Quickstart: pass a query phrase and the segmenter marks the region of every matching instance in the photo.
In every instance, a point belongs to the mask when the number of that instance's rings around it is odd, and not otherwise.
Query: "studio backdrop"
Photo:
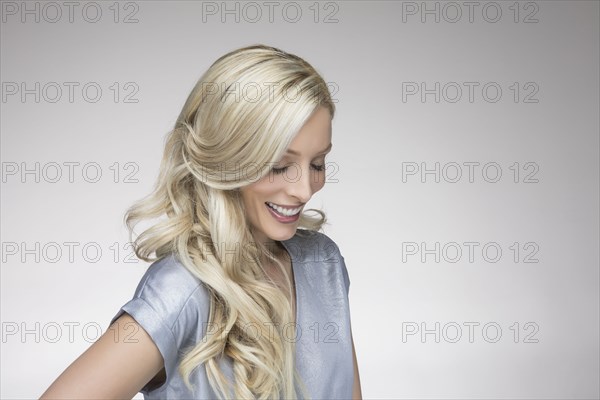
[[[0,398],[37,398],[65,368],[107,330],[110,319],[132,295],[148,264],[135,259],[122,218],[128,206],[151,191],[158,173],[165,138],[195,82],[217,58],[234,49],[258,43],[277,47],[305,58],[326,79],[337,107],[325,186],[306,207],[323,209],[329,219],[324,232],[337,243],[348,267],[352,325],[364,398],[465,399],[597,399],[599,395],[599,3],[595,1],[539,1],[276,1],[240,2],[182,1],[1,1],[1,319],[2,325]]]

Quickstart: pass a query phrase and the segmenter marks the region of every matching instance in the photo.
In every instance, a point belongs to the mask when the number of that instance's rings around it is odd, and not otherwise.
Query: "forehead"
[[[328,109],[323,106],[316,110],[302,127],[292,141],[286,151],[287,155],[308,155],[317,153],[326,150],[330,147],[331,143],[332,130],[331,125],[331,117]]]

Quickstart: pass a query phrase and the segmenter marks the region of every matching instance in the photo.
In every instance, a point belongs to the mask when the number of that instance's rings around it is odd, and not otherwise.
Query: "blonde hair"
[[[167,135],[159,175],[153,191],[128,209],[124,218],[132,239],[134,227],[142,220],[163,217],[134,240],[135,253],[140,259],[151,262],[173,252],[190,272],[205,284],[210,295],[209,327],[217,327],[199,343],[188,349],[178,368],[188,388],[192,389],[189,378],[195,368],[204,363],[210,384],[220,398],[297,398],[295,382],[306,398],[306,389],[295,367],[295,344],[284,336],[282,327],[293,320],[291,302],[267,277],[261,263],[261,254],[277,263],[287,277],[285,269],[265,244],[254,241],[245,213],[239,188],[265,176],[282,156],[297,133],[318,107],[326,107],[333,119],[335,107],[326,83],[313,67],[301,58],[276,48],[263,45],[254,45],[235,50],[217,59],[197,82],[186,101],[173,129]],[[321,210],[309,209],[321,215],[313,218],[304,213],[300,216],[299,227],[313,232],[321,229],[327,218]],[[231,357],[235,382],[232,389],[218,365],[222,355]],[[243,257],[225,257],[224,248],[230,253],[233,248],[242,249]],[[260,331],[250,336],[244,328],[250,325]]]

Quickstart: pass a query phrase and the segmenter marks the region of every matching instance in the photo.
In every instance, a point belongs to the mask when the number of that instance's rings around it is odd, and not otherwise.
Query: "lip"
[[[269,206],[265,202],[265,206],[269,212],[277,221],[281,223],[288,224],[293,223],[299,220],[300,216],[300,212],[293,216],[283,216],[279,214]]]
[[[304,204],[294,205],[282,205],[277,203],[271,202],[269,202],[276,205],[282,208],[291,210],[296,208],[304,206]],[[267,202],[264,203],[267,204]]]

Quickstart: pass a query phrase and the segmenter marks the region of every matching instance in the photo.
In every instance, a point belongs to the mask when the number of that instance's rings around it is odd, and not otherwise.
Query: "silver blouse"
[[[281,242],[290,254],[296,291],[296,326],[286,330],[288,339],[296,342],[296,367],[309,392],[310,399],[351,399],[354,377],[348,294],[350,282],[344,259],[336,243],[324,233],[298,229],[293,237]],[[141,388],[145,399],[217,399],[216,393],[210,388],[204,364],[195,369],[190,378],[196,389],[192,392],[186,387],[177,369],[183,355],[183,350],[195,346],[209,331],[209,295],[206,286],[186,269],[171,253],[151,264],[139,283],[131,300],[124,304],[112,319],[110,325],[125,312],[131,315],[150,336],[163,356],[167,380],[158,388]],[[221,360],[222,371],[233,383],[232,361],[228,356]]]

